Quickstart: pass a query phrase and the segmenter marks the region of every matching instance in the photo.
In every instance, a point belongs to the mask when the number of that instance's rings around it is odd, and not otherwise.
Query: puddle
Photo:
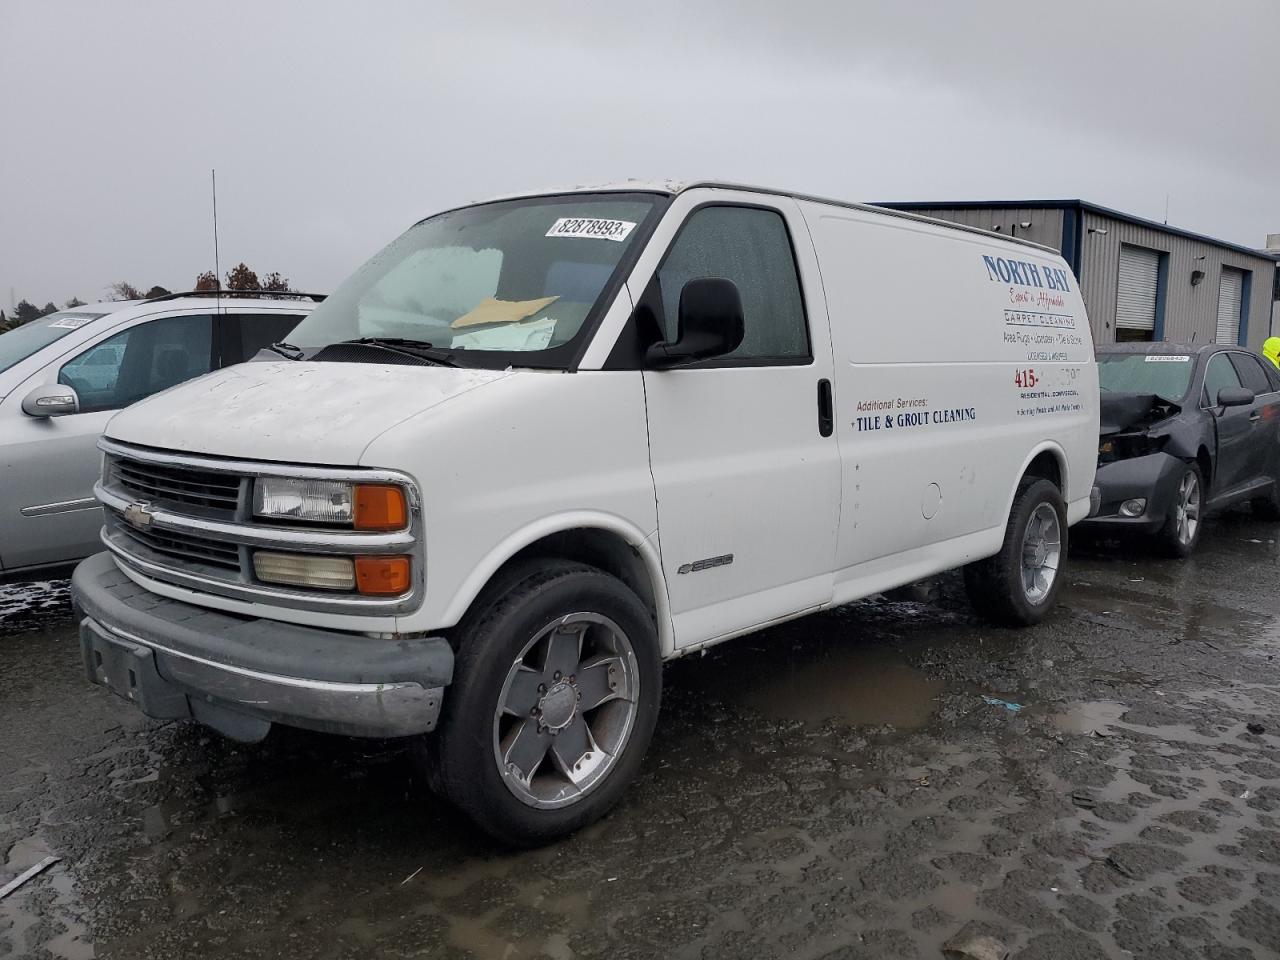
[[[93,960],[96,954],[84,924],[75,919],[79,911],[79,900],[68,862],[60,860],[0,901],[0,954],[6,945],[21,950],[38,942],[42,955],[63,960]],[[37,835],[18,840],[8,851],[7,861],[0,865],[0,881],[8,881],[53,853],[48,844]],[[58,924],[62,929],[50,937],[42,932],[49,924]]]
[[[1112,701],[1084,701],[1066,704],[1053,718],[1053,724],[1056,729],[1064,733],[1079,735],[1088,735],[1096,732],[1106,735],[1110,724],[1118,723],[1128,708],[1125,704]]]
[[[817,726],[830,719],[860,726],[891,725],[900,729],[918,729],[928,723],[937,708],[937,699],[946,686],[905,663],[897,649],[850,638],[845,643],[788,642],[778,637],[779,642],[767,645],[754,643],[698,661],[687,664],[692,685],[711,688],[715,696],[781,721],[794,720]]]
[[[926,725],[936,709],[936,699],[945,687],[898,660],[883,656],[869,656],[863,651],[850,656],[821,658],[808,662],[793,662],[789,668],[762,678],[732,698],[778,719],[797,719],[813,725],[833,718],[857,725],[889,724],[901,729],[916,729]]]

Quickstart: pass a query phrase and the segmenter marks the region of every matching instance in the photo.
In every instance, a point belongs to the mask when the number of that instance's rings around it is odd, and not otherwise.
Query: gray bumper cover
[[[452,680],[453,654],[447,641],[439,637],[387,640],[235,615],[161,597],[141,588],[121,572],[109,554],[95,555],[77,566],[72,582],[73,600],[81,612],[80,639],[89,679],[136,703],[145,714],[162,719],[192,717],[236,739],[260,740],[274,723],[355,736],[389,737],[422,733],[434,729],[441,708],[443,689]]]
[[[1081,526],[1099,532],[1108,531],[1117,533],[1123,530],[1153,534],[1163,526],[1174,504],[1180,480],[1186,468],[1186,462],[1164,452],[1113,462],[1097,467],[1094,484],[1099,506]],[[1119,516],[1118,511],[1121,503],[1130,498],[1142,498],[1147,500],[1146,510],[1141,516],[1134,518]]]

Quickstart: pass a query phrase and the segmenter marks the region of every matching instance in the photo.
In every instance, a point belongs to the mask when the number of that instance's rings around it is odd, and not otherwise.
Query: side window
[[[162,319],[140,324],[89,348],[59,368],[58,382],[73,387],[81,399],[81,413],[119,409],[152,394],[209,371],[212,365],[212,317],[206,314]]]
[[[1271,385],[1269,389],[1273,392],[1280,392],[1280,368],[1269,362],[1264,362],[1262,366],[1266,374]]]
[[[227,314],[221,317],[225,336],[221,366],[227,366],[252,359],[258,352],[274,343],[288,340],[288,335],[304,317],[298,314],[269,313],[265,314]]]
[[[1257,359],[1247,354],[1233,352],[1230,356],[1244,387],[1259,395],[1271,392],[1273,388],[1265,372],[1260,365]]]
[[[810,358],[810,348],[796,264],[784,220],[778,212],[763,209],[712,205],[695,211],[683,227],[658,273],[662,297],[664,334],[669,341],[677,336],[679,301],[685,281],[706,277],[728,278],[738,286],[744,311],[745,335],[742,343],[728,358],[735,360],[776,360],[793,362]]]
[[[1226,353],[1219,353],[1213,355],[1209,360],[1205,376],[1205,386],[1204,403],[1208,406],[1216,406],[1219,390],[1226,388],[1238,388],[1242,385],[1239,378]]]

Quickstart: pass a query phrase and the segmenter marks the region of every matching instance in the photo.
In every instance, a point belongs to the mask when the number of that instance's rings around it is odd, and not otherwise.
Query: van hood
[[[105,436],[124,442],[184,452],[282,462],[347,466],[360,465],[360,456],[372,440],[396,424],[469,391],[509,376],[507,371],[357,363],[284,361],[246,363],[220,370],[162,392],[121,411],[106,425]]]

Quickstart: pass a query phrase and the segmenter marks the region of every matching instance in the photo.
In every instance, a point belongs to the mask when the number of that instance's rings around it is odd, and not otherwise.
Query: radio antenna
[[[220,297],[221,287],[221,280],[217,220],[216,170],[216,168],[211,168],[212,210],[212,218],[215,265],[215,286],[217,309],[221,311]]]

